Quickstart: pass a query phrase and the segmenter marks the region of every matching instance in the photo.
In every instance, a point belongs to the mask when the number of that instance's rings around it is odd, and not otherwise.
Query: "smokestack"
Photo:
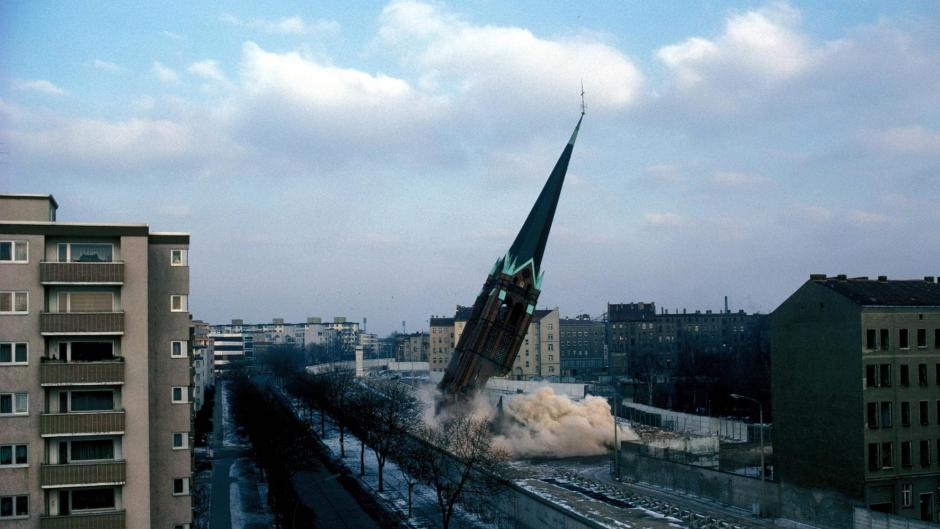
[[[728,295],[724,296],[724,312],[727,313],[725,314],[730,313],[729,308],[728,299]]]

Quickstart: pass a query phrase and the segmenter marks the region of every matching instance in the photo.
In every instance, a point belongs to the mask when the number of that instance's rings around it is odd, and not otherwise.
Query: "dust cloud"
[[[543,387],[530,394],[514,396],[504,408],[505,416],[499,428],[500,434],[494,438],[494,445],[506,450],[514,457],[550,457],[554,458],[605,454],[613,446],[614,422],[608,402],[601,397],[589,396],[580,401],[574,401],[565,395],[557,394],[549,387]],[[618,432],[619,440],[635,440],[639,437],[628,427],[621,425]]]

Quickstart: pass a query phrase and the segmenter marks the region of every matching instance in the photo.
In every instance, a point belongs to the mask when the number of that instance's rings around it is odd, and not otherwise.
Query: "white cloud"
[[[580,80],[584,81],[589,109],[599,111],[622,110],[634,104],[639,97],[643,79],[639,70],[628,57],[613,47],[596,40],[577,38],[544,39],[523,28],[510,26],[476,25],[461,20],[458,16],[426,3],[405,1],[393,3],[383,10],[379,34],[383,47],[393,50],[419,72],[424,86],[454,91],[463,97],[474,112],[511,106],[514,110],[576,108]]]
[[[163,30],[159,33],[163,36],[171,40],[180,41],[185,40],[185,36],[177,33],[166,30]]]
[[[893,220],[890,217],[881,213],[855,210],[849,212],[847,215],[847,220],[852,223],[861,226],[866,226],[881,225],[889,223]]]
[[[801,204],[792,207],[790,210],[793,215],[800,219],[804,219],[816,223],[822,223],[828,221],[833,218],[833,212],[828,208],[819,205]]]
[[[14,80],[12,84],[13,88],[20,91],[32,91],[41,93],[46,95],[57,96],[67,95],[67,91],[59,87],[47,80]]]
[[[178,74],[172,69],[155,60],[152,66],[152,73],[162,82],[168,84],[173,84],[178,82],[179,80]]]
[[[870,142],[881,148],[904,154],[940,155],[940,132],[920,126],[908,126],[891,128],[877,133],[871,134],[868,138]]]
[[[217,61],[213,60],[205,60],[193,63],[186,69],[190,73],[206,79],[222,83],[227,83],[228,81],[227,77],[223,74],[218,65]]]
[[[121,66],[113,62],[107,61],[100,59],[96,58],[93,62],[93,66],[97,69],[115,73],[126,70]]]
[[[341,31],[341,26],[337,21],[330,19],[319,19],[309,22],[298,16],[284,17],[277,19],[254,18],[256,19],[244,20],[232,14],[222,14],[219,20],[236,26],[259,30],[267,33],[304,35],[319,34],[334,34]]]
[[[643,221],[646,226],[651,227],[678,227],[684,225],[685,221],[680,215],[674,213],[668,212],[661,213],[657,212],[643,214]]]
[[[771,181],[762,175],[727,171],[715,171],[711,176],[710,181],[714,184],[721,187],[728,188],[760,187]]]

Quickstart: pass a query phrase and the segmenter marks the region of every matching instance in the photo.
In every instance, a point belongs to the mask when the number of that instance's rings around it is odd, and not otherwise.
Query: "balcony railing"
[[[42,334],[50,335],[61,334],[124,334],[124,312],[64,313],[41,312],[40,317],[40,330]]]
[[[126,483],[126,464],[124,460],[117,460],[113,461],[89,462],[80,462],[65,464],[44,464],[40,466],[40,484],[42,488],[47,488],[98,485],[121,485]]]
[[[47,361],[40,362],[40,382],[42,386],[85,385],[111,385],[124,383],[124,361],[73,362]]]
[[[123,284],[124,276],[124,263],[119,261],[98,263],[92,262],[40,262],[40,281],[44,284],[109,284],[116,285]]]
[[[125,529],[125,510],[116,510],[118,511],[56,516],[41,515],[40,520],[40,529]]]
[[[40,415],[40,433],[42,437],[96,434],[123,434],[125,426],[125,413],[122,409],[117,411],[86,412],[66,413],[45,413]]]

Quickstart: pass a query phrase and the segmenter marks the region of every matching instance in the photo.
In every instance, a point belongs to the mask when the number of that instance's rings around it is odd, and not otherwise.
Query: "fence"
[[[864,508],[855,508],[853,516],[854,524],[854,529],[937,529],[938,525],[935,523],[917,520],[869,510]]]
[[[761,428],[764,428],[764,443],[772,444],[772,426],[754,424],[722,418],[690,414],[636,403],[624,403],[621,408],[620,416],[634,422],[671,431],[688,433],[705,436],[717,435],[721,439],[746,442],[758,442]]]

